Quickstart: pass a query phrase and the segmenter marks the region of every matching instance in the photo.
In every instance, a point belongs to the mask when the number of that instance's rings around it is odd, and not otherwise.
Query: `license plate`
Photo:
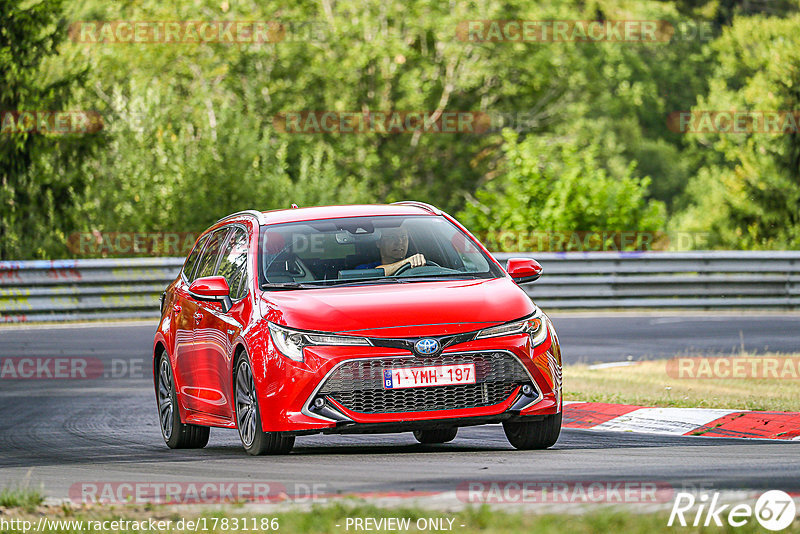
[[[440,386],[462,384],[472,384],[476,383],[475,370],[475,363],[469,364],[459,364],[439,366],[428,366],[408,368],[384,369],[384,389],[395,389]]]

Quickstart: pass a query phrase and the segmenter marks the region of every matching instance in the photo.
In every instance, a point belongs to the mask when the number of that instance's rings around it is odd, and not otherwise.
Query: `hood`
[[[294,328],[380,337],[403,337],[445,335],[471,331],[525,316],[533,311],[534,307],[528,296],[510,279],[501,279],[421,282],[398,284],[265,292],[262,301],[262,313],[268,320]]]

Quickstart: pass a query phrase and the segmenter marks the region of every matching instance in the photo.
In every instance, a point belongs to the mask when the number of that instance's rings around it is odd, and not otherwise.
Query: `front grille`
[[[350,360],[338,367],[325,382],[317,394],[333,399],[351,411],[368,414],[444,410],[490,406],[504,402],[520,384],[530,383],[530,377],[517,359],[507,353],[499,352],[446,354],[432,357],[365,359]],[[466,364],[475,363],[476,384],[441,386],[387,390],[383,388],[383,370],[438,365]]]

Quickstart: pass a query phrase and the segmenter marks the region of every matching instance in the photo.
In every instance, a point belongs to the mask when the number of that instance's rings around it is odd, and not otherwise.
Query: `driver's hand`
[[[425,266],[426,262],[424,255],[420,253],[413,255],[406,259],[404,263],[409,263],[412,268],[416,267]]]
[[[403,260],[400,260],[394,263],[386,265],[379,265],[378,267],[384,269],[386,276],[392,276],[402,267],[407,264],[412,268],[422,266],[426,264],[425,256],[421,254],[415,254]]]

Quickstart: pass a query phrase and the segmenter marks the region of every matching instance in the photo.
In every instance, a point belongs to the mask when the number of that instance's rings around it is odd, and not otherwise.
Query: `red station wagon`
[[[544,449],[556,443],[561,427],[561,352],[553,324],[518,285],[539,278],[542,268],[532,259],[510,259],[504,269],[464,227],[444,212],[421,202],[401,202],[389,205],[362,205],[240,212],[221,219],[198,238],[181,271],[162,296],[160,320],[154,342],[154,375],[160,427],[170,448],[199,448],[207,445],[210,427],[238,429],[245,450],[252,455],[289,453],[297,436],[318,433],[366,433],[411,432],[424,445],[453,441],[462,426],[501,423],[510,444],[519,449]]]

